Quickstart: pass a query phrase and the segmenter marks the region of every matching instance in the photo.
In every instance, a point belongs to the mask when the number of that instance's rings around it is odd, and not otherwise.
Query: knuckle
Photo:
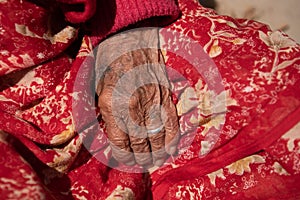
[[[149,152],[150,150],[147,140],[146,140],[142,138],[134,138],[136,139],[131,139],[130,141],[130,145],[132,149],[135,153],[138,153]]]
[[[149,140],[151,144],[151,147],[152,151],[155,151],[163,148],[165,143],[165,135],[164,133],[160,133],[154,136],[149,137]]]
[[[110,143],[114,150],[124,150],[128,151],[129,143],[130,142],[126,139],[123,139],[119,140],[114,138],[113,136],[111,139],[110,137]]]

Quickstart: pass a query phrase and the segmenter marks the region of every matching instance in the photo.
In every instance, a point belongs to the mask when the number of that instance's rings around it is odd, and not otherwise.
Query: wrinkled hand
[[[97,93],[99,96],[98,104],[102,117],[105,122],[109,140],[112,148],[112,155],[118,161],[128,165],[132,165],[136,163],[144,166],[153,164],[159,166],[163,164],[168,154],[175,154],[179,136],[179,130],[178,119],[175,106],[172,101],[162,56],[158,50],[149,49],[140,49],[124,54],[113,62],[105,71],[103,76],[99,80],[97,88]]]

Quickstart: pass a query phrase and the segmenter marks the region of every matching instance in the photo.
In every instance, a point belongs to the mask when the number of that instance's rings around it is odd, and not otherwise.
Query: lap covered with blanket
[[[281,31],[271,31],[268,26],[254,21],[221,16],[191,0],[180,0],[177,5],[172,1],[136,1],[132,3],[119,0],[109,2],[88,0],[84,1],[12,1],[0,1],[0,153],[0,195],[1,199],[188,199],[296,199],[300,196],[298,183],[300,179],[299,139],[300,95],[300,46]],[[107,37],[121,30],[153,25],[163,27],[158,29],[145,28],[159,32],[159,51],[169,80],[172,99],[177,109],[180,136],[176,154],[168,157],[162,166],[153,166],[145,172],[139,165],[127,166],[114,161],[106,126],[98,109],[95,80],[98,76],[97,44],[105,44]]]

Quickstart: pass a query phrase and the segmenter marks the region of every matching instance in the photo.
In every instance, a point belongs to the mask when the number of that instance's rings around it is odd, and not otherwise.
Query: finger
[[[164,123],[165,133],[165,148],[167,153],[171,155],[175,155],[177,148],[177,144],[179,140],[180,135],[179,134],[179,124],[177,115],[176,108],[171,99],[170,95],[168,95],[168,97],[163,101],[162,112],[161,110],[163,125]]]
[[[132,137],[130,137],[131,147],[134,153],[134,156],[137,164],[138,163],[140,165],[148,165],[152,164],[152,156],[151,156],[149,144],[147,139],[138,138]]]
[[[152,160],[151,151],[148,139],[146,136],[146,129],[144,128],[137,128],[134,130],[129,128],[130,148],[131,146],[132,151],[133,151],[136,162],[137,163],[140,165],[147,165],[152,164]],[[140,133],[136,133],[137,130]]]
[[[113,116],[112,111],[111,94],[111,90],[107,89],[109,88],[104,88],[99,97],[98,102],[98,106],[100,107],[100,111],[103,119],[105,123],[107,133],[111,148],[112,148],[112,156],[118,161],[128,165],[132,165],[136,163],[135,162],[133,155],[131,151],[129,138],[127,134],[126,133],[126,128],[122,119],[118,118],[117,116]]]
[[[145,118],[146,122],[145,122],[147,130],[149,140],[151,148],[152,154],[153,163],[157,166],[161,166],[163,163],[166,157],[165,146],[164,148],[165,142],[165,132],[161,118],[161,105],[155,104],[157,105],[152,105],[148,111],[147,110],[147,114]]]
[[[164,162],[167,157],[167,154],[165,150],[165,130],[163,129],[157,133],[148,135],[149,140],[150,142],[152,154],[152,157],[154,165],[159,166],[161,166]]]
[[[131,151],[130,144],[130,140],[127,134],[127,133],[122,130],[124,128],[120,128],[109,123],[108,121],[107,129],[108,137],[112,151],[112,156],[118,161],[123,163],[127,165],[131,165],[135,164],[135,159],[132,152]]]
[[[134,154],[136,162],[140,165],[145,165],[152,164],[151,150],[149,144],[149,142],[147,136],[147,131],[145,127],[145,122],[143,109],[141,106],[139,98],[134,95],[133,95],[129,103],[129,112],[130,114],[125,117],[124,121],[127,128],[130,141],[130,146]]]

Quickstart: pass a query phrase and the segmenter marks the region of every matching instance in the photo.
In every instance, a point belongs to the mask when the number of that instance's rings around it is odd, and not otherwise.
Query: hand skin
[[[176,153],[177,145],[179,138],[179,126],[176,108],[172,101],[169,85],[161,52],[157,49],[144,48],[129,52],[114,60],[106,70],[97,85],[98,103],[102,117],[106,125],[106,129],[111,146],[113,157],[118,161],[128,165],[138,164],[144,166],[150,166],[152,165],[161,166],[164,162],[168,155],[172,155]],[[149,133],[148,130],[153,130],[161,128],[158,133]]]

